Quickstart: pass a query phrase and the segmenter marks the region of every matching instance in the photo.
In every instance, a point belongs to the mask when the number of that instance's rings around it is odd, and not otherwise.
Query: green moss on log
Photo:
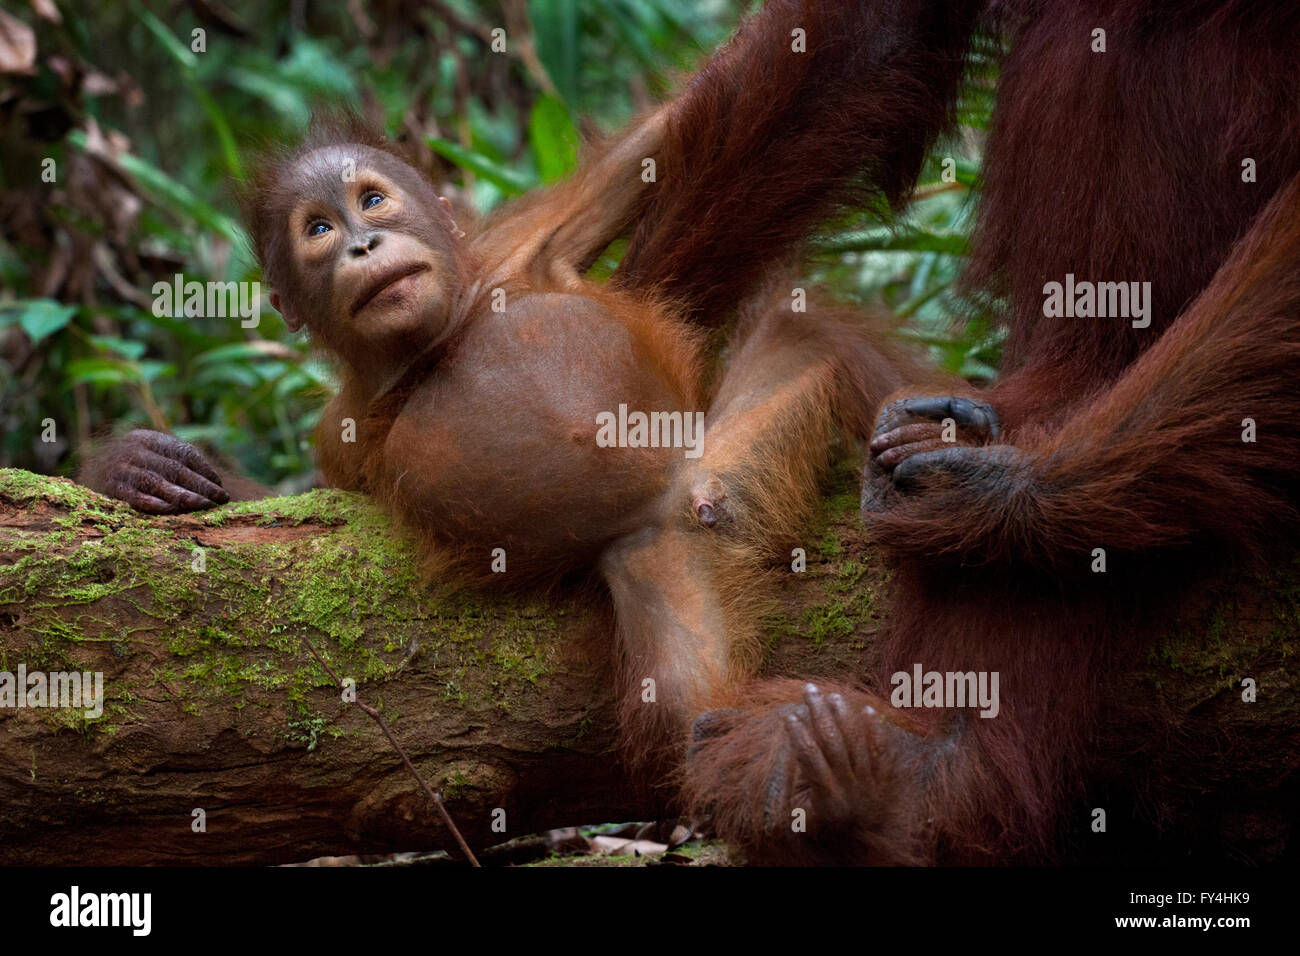
[[[396,533],[387,517],[361,496],[325,489],[294,497],[239,503],[181,519],[145,517],[65,480],[0,469],[0,498],[31,516],[30,527],[0,527],[0,604],[28,638],[17,653],[9,641],[0,646],[0,667],[25,665],[51,671],[81,668],[81,645],[108,643],[127,656],[131,642],[144,639],[164,645],[172,659],[161,661],[145,687],[114,680],[103,719],[76,722],[78,729],[112,733],[120,722],[132,719],[132,695],[168,690],[192,713],[214,698],[267,701],[267,691],[302,703],[311,688],[329,686],[330,678],[302,646],[306,636],[338,672],[364,685],[394,678],[418,643],[420,654],[438,654],[455,676],[446,685],[447,700],[491,699],[508,708],[507,685],[514,680],[535,684],[544,673],[564,611],[542,602],[503,598],[489,619],[471,598],[421,584],[416,550]],[[238,521],[256,528],[311,525],[312,533],[282,541],[230,533]],[[201,552],[203,570],[193,570]]]

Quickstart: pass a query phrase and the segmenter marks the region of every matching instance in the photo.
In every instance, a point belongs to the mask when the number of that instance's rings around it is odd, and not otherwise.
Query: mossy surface
[[[164,647],[171,655],[152,665],[142,686],[126,667],[112,682],[104,717],[88,726],[108,733],[132,716],[132,696],[168,694],[193,713],[214,697],[234,698],[237,705],[287,698],[302,705],[290,735],[314,745],[321,734],[303,729],[315,718],[304,708],[309,690],[333,684],[303,644],[309,640],[337,672],[371,689],[397,674],[415,656],[427,657],[445,677],[449,700],[488,700],[507,708],[511,684],[536,685],[546,673],[564,611],[546,603],[503,597],[487,613],[467,595],[443,592],[421,580],[419,553],[396,532],[388,518],[362,496],[323,489],[298,496],[237,503],[181,519],[143,516],[70,482],[0,469],[0,500],[49,522],[44,530],[0,527],[0,619],[9,622],[0,645],[0,669],[22,662],[30,669],[65,670],[105,665],[87,645],[105,645],[124,662],[147,644]],[[278,540],[263,533],[245,540],[231,531],[237,523],[257,527],[320,525],[315,533]]]
[[[141,701],[173,700],[185,713],[201,713],[210,702],[287,707],[283,735],[305,746],[321,746],[322,715],[310,706],[333,682],[305,648],[308,640],[340,675],[354,678],[370,703],[383,703],[382,684],[416,665],[441,700],[465,709],[491,707],[508,716],[518,705],[520,692],[541,693],[561,651],[563,631],[585,600],[472,595],[425,582],[419,555],[382,512],[361,496],[334,490],[236,504],[181,518],[146,517],[68,481],[0,469],[0,505],[23,518],[0,528],[0,665],[59,670],[119,667],[100,720],[59,718],[60,726],[80,732],[109,732],[137,717]],[[807,571],[786,574],[775,611],[765,620],[767,666],[772,673],[866,673],[889,576],[860,526],[856,472],[843,466],[835,471],[804,539]],[[1289,661],[1300,651],[1300,567],[1293,561],[1261,576],[1227,573],[1178,624],[1149,645],[1147,665],[1157,688],[1168,675],[1193,675],[1233,689],[1266,664]],[[190,570],[201,551],[205,569]]]
[[[1197,601],[1190,602],[1178,620],[1146,652],[1153,684],[1162,690],[1170,679],[1199,678],[1195,686],[1202,686],[1206,677],[1227,690],[1240,693],[1243,679],[1258,676],[1261,671],[1292,660],[1300,653],[1300,555],[1279,562],[1265,572],[1226,567],[1221,575],[1208,583]]]

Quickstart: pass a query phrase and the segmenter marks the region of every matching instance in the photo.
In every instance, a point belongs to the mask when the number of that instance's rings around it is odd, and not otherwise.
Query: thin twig
[[[386,719],[374,708],[362,701],[358,694],[355,704],[374,719],[417,782],[437,808],[443,820],[471,865],[477,868],[481,865],[470,848],[452,819],[440,795],[433,790],[414,766],[405,751],[395,738]],[[337,674],[328,664],[309,641],[304,636],[304,643],[309,651],[341,689],[346,690],[346,686]]]
[[[457,11],[441,0],[426,0],[428,5],[448,26],[457,31],[474,35],[483,44],[489,46],[492,40],[490,28],[471,19],[461,16]]]
[[[524,0],[503,0],[502,5],[514,50],[530,75],[544,93],[558,97],[560,95],[537,51],[531,22]]]
[[[930,198],[943,193],[962,190],[967,188],[966,185],[960,182],[949,183],[934,185],[915,190],[912,195],[912,201],[917,201]]]

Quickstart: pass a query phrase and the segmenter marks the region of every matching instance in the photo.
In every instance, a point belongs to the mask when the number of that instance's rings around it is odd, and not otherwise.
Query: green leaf
[[[285,401],[293,392],[311,386],[310,379],[297,368],[288,370],[273,383],[272,395],[280,402]]]
[[[129,360],[137,360],[143,356],[147,347],[144,342],[130,341],[116,337],[98,336],[91,336],[90,340],[93,345],[116,353]]]
[[[77,312],[77,307],[63,304],[51,299],[40,299],[6,305],[0,315],[0,325],[18,324],[34,343],[39,341],[67,326]]]
[[[895,307],[894,312],[901,317],[909,317],[914,315],[927,303],[944,293],[949,287],[945,284],[937,284],[923,290],[902,303]]]
[[[209,93],[198,81],[196,75],[199,65],[199,59],[157,16],[137,2],[133,4],[135,11],[148,31],[155,37],[161,48],[181,67],[181,77],[186,86],[199,102],[210,121],[217,136],[223,158],[232,175],[237,179],[243,179],[242,167],[231,128],[223,112]]]
[[[135,363],[140,378],[147,382],[153,382],[160,378],[171,378],[175,376],[176,368],[174,363],[155,360],[146,360]]]
[[[260,376],[247,365],[229,364],[227,365],[210,365],[197,369],[189,379],[189,387],[198,389],[215,384],[230,385],[246,390],[256,388],[260,383]]]
[[[224,161],[232,176],[237,180],[243,180],[244,176],[241,162],[233,133],[224,113],[208,92],[193,79],[188,79],[187,84],[207,115],[217,135]]]
[[[143,382],[144,378],[139,367],[134,363],[129,361],[98,358],[77,359],[69,363],[65,371],[65,384],[69,387],[80,384],[111,385],[119,385]]]
[[[338,377],[333,368],[329,363],[317,357],[309,357],[300,365],[299,370],[309,377],[314,387],[323,388],[332,393],[338,391],[340,387]]]
[[[633,48],[639,63],[649,66],[657,66],[659,57],[651,38],[662,34],[663,17],[657,10],[637,5],[631,5],[621,2],[615,2],[610,4],[604,12],[616,27],[616,34],[619,42]]]
[[[576,0],[533,0],[529,4],[529,17],[533,26],[538,55],[561,96],[569,103],[576,103],[578,95],[578,21]]]
[[[244,233],[237,223],[200,199],[187,187],[173,179],[164,172],[141,158],[131,154],[124,154],[115,161],[158,200],[169,207],[182,218],[188,217],[201,225],[218,233],[235,245],[245,243]],[[84,131],[74,130],[68,134],[68,141],[78,148],[84,151],[87,145]]]
[[[617,268],[626,252],[628,242],[626,238],[621,237],[612,241],[600,255],[588,270],[587,276],[593,280],[600,281],[609,279]]]
[[[543,96],[534,105],[530,119],[530,139],[540,176],[544,183],[550,183],[560,180],[577,168],[579,137],[569,112],[563,102],[552,96]]]
[[[268,75],[255,69],[240,67],[231,67],[225,71],[224,76],[227,81],[254,97],[267,103],[293,127],[305,126],[310,119],[311,110],[307,99],[300,90],[286,83],[283,77],[277,74]]]
[[[198,67],[198,58],[188,47],[184,45],[158,17],[138,3],[132,4],[136,14],[146,28],[157,40],[161,48],[186,72],[191,72]]]
[[[957,233],[945,234],[919,230],[908,230],[897,232],[885,229],[850,232],[818,243],[818,252],[829,253],[880,251],[937,252],[964,256],[967,251],[968,237]]]
[[[999,371],[991,365],[974,359],[967,359],[961,366],[957,374],[964,378],[991,381],[996,380]]]
[[[492,161],[481,154],[444,139],[430,138],[427,142],[433,150],[457,165],[491,182],[508,195],[520,195],[535,185],[531,178]]]
[[[264,349],[251,342],[236,342],[207,350],[195,357],[193,364],[197,366],[212,363],[220,363],[263,358],[267,356]]]

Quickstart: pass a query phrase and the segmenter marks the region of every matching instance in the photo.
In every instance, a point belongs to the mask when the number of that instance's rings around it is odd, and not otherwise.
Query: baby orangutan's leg
[[[830,462],[837,427],[852,437],[865,437],[879,403],[902,380],[901,359],[886,345],[884,333],[871,327],[862,316],[811,306],[809,312],[796,314],[783,305],[752,315],[744,325],[707,416],[702,456],[688,468],[686,500],[699,524],[744,536],[768,549],[796,537],[818,492],[818,480]]]
[[[698,529],[663,526],[643,529],[616,541],[601,557],[600,570],[612,593],[617,621],[619,718],[625,753],[635,769],[658,776],[672,767],[684,753],[691,720],[701,711],[727,700],[727,687],[745,680],[732,655],[733,644],[747,642],[750,616],[722,599],[718,579],[721,549]]]

